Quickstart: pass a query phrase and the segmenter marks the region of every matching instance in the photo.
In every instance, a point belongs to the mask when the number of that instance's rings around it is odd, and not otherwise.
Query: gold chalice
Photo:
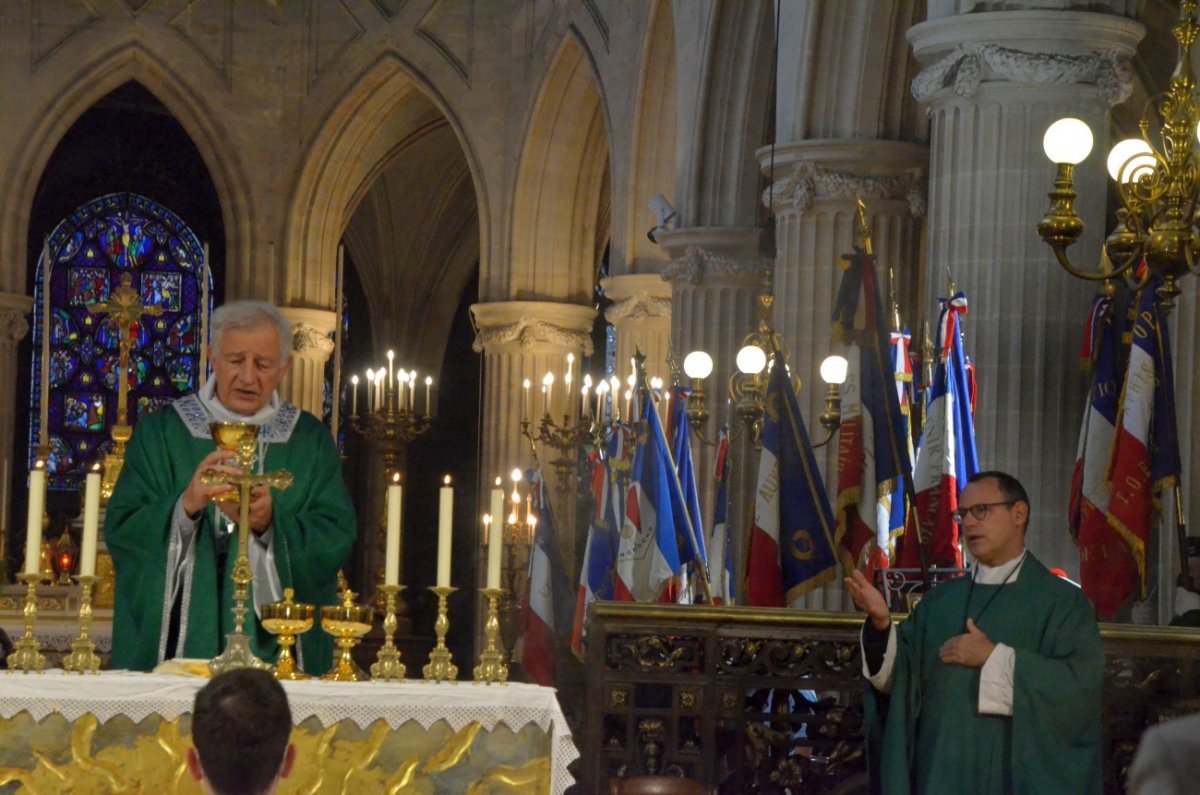
[[[236,453],[239,465],[245,472],[251,468],[256,448],[259,425],[239,422],[212,422],[210,426],[211,435],[218,448]],[[238,500],[238,490],[231,490],[214,499],[220,502],[233,502]]]
[[[358,640],[372,629],[373,611],[371,607],[354,603],[353,598],[357,595],[351,591],[345,590],[343,604],[321,607],[321,625],[323,630],[336,638],[336,644],[341,650],[334,668],[322,676],[323,680],[340,681],[362,681],[368,679],[368,675],[356,665],[351,654],[351,649],[361,641]]]
[[[290,649],[296,641],[295,636],[312,629],[315,610],[313,605],[293,602],[293,588],[284,588],[284,600],[263,605],[261,609],[261,624],[268,631],[279,636],[281,650],[273,672],[277,679],[286,680],[296,680],[309,679],[309,675],[296,668]]]

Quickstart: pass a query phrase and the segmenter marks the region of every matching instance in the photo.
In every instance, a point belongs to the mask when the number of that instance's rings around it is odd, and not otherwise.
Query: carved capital
[[[546,342],[566,348],[582,350],[584,356],[590,356],[594,352],[590,335],[580,331],[556,325],[537,318],[526,316],[514,322],[498,327],[478,329],[473,348],[476,352],[482,352],[490,347],[516,341],[523,348],[530,348],[540,342]]]
[[[30,326],[24,310],[9,308],[0,308],[0,343],[13,344],[24,338],[29,332]]]
[[[777,179],[763,194],[763,203],[776,212],[787,210],[805,211],[810,209],[814,200],[820,198],[847,200],[902,200],[908,202],[910,214],[914,217],[924,217],[926,210],[926,190],[924,170],[916,167],[907,169],[901,174],[889,176],[861,176],[845,172],[826,169],[813,163],[800,162],[787,174]]]
[[[325,360],[333,353],[335,346],[334,341],[326,334],[316,327],[300,321],[293,326],[293,352],[303,356],[315,357]]]
[[[741,282],[756,284],[761,282],[765,271],[770,267],[770,263],[760,258],[736,258],[714,252],[699,246],[689,246],[683,255],[672,260],[662,271],[662,278],[674,286],[687,285],[699,285],[710,279]]]
[[[992,43],[973,42],[961,45],[919,73],[912,83],[912,94],[918,101],[927,102],[944,89],[951,88],[954,94],[963,98],[972,98],[984,81],[998,81],[1034,85],[1088,84],[1096,86],[1103,100],[1111,106],[1124,101],[1132,93],[1133,77],[1128,66],[1117,52],[1094,52],[1078,55],[1051,53],[1030,53]]]
[[[671,312],[671,299],[640,292],[616,302],[606,310],[605,317],[608,322],[615,325],[624,320],[631,319],[660,318],[670,318]]]

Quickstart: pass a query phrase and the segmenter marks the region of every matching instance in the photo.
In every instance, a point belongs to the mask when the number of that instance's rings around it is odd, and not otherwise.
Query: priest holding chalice
[[[238,548],[236,528],[242,508],[237,485],[213,481],[242,476],[235,445],[217,445],[213,424],[252,425],[256,435],[253,472],[290,472],[291,486],[282,491],[265,484],[249,488],[247,552],[252,575],[244,624],[252,654],[262,661],[274,661],[278,642],[258,624],[262,606],[282,599],[285,587],[294,591],[296,601],[318,606],[337,604],[337,571],[345,563],[356,535],[354,510],[343,483],[340,460],[328,431],[316,417],[279,398],[276,389],[291,367],[291,325],[273,305],[257,301],[235,301],[218,308],[212,315],[212,376],[200,390],[138,421],[106,514],[105,534],[116,572],[112,667],[144,671],[172,658],[210,659],[221,653],[233,626],[234,571]],[[324,632],[308,632],[299,639],[298,661],[308,674],[322,674],[332,663],[332,639]]]

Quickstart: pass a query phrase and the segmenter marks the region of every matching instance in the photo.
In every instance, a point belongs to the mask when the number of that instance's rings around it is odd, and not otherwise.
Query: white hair
[[[284,317],[277,307],[268,302],[247,299],[229,302],[221,306],[214,311],[211,318],[211,350],[214,357],[218,355],[221,337],[226,330],[247,330],[269,324],[273,324],[279,336],[280,346],[280,363],[284,362],[291,356],[293,331],[291,322]]]

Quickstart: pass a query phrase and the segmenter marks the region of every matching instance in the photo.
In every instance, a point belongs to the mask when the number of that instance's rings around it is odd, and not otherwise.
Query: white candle
[[[426,376],[425,380],[426,390],[425,413],[426,416],[431,416],[431,389],[433,381],[432,376]]]
[[[523,395],[522,402],[521,419],[523,422],[528,421],[529,415],[529,404],[531,381],[527,377],[523,382]]]
[[[353,375],[351,379],[352,387],[352,417],[357,417],[357,396],[359,381],[358,375]]]
[[[500,477],[496,477],[490,496],[491,525],[488,537],[488,553],[487,588],[495,589],[500,587],[501,557],[503,546],[504,516],[504,495],[501,487],[502,481]]]
[[[406,396],[405,391],[407,380],[407,371],[401,368],[394,381],[397,395],[396,410],[403,410],[406,405]],[[394,382],[389,380],[389,386]]]
[[[387,489],[386,499],[387,511],[385,561],[385,585],[399,585],[400,548],[401,540],[401,522],[402,490],[399,473],[394,473]]]
[[[388,372],[389,386],[394,378],[393,370],[394,350],[387,350]]]
[[[208,360],[209,291],[209,247],[207,241],[203,246],[203,262],[200,269],[201,295],[200,311],[199,360],[198,384],[203,385],[207,378]]]
[[[99,517],[101,476],[98,463],[88,473],[85,480],[84,517],[83,522],[79,573],[80,577],[89,576],[94,576],[95,570]]]
[[[544,414],[548,415],[552,413],[552,388],[555,379],[553,373],[548,371],[543,378],[544,396]]]
[[[51,266],[49,240],[48,236],[44,239],[43,258],[43,271],[42,341],[40,371],[41,380],[40,425],[40,441],[39,446],[45,450],[49,448],[48,409],[50,389],[50,339],[52,322],[50,316],[50,294],[52,270]],[[39,539],[40,537],[40,519],[39,521]]]
[[[46,474],[43,462],[39,460],[29,475],[29,487],[30,491],[28,505],[27,532],[25,563],[23,571],[27,574],[38,574],[40,570],[40,557],[42,534],[42,519],[44,510]]]
[[[372,369],[368,368],[365,375],[367,383],[366,391],[367,397],[367,413],[370,414],[374,409],[374,374]]]
[[[439,521],[437,573],[437,587],[450,587],[451,535],[453,507],[453,490],[450,476],[446,475],[439,494]]]

